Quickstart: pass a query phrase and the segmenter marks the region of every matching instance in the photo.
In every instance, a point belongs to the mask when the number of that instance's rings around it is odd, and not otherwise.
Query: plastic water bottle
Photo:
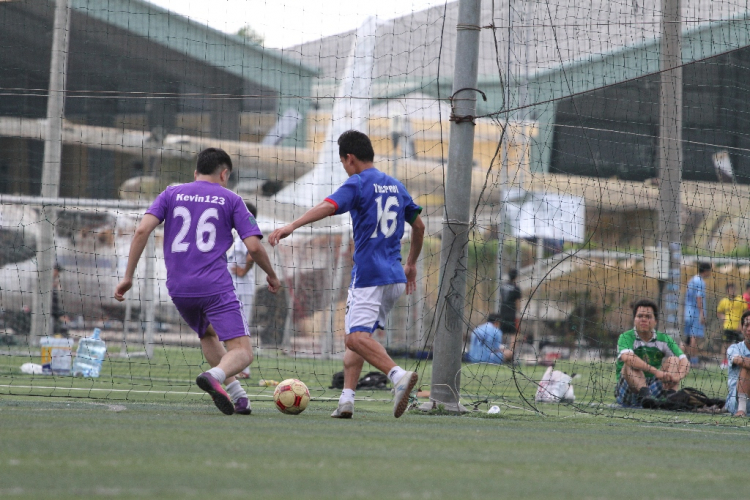
[[[73,364],[72,372],[74,376],[82,376],[88,378],[94,378],[99,377],[102,364],[105,358],[106,352],[105,342],[100,339],[100,328],[95,328],[93,334],[89,337],[81,338],[79,342],[76,358]]]

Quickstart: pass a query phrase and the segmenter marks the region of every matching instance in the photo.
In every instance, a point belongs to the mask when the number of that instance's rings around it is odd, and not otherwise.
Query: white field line
[[[723,435],[738,435],[747,437],[748,433],[716,431],[711,430],[682,428],[653,425],[640,425],[637,427],[648,428],[652,428],[662,430],[669,430],[689,432],[703,433]]]
[[[10,385],[0,385],[0,388],[19,389],[34,389],[60,391],[84,391],[91,392],[95,391],[106,392],[121,392],[147,394],[164,394],[203,396],[207,393],[203,392],[193,392],[189,391],[185,392],[167,391],[134,390],[122,389],[92,388],[69,388],[42,386],[32,386]],[[316,401],[338,401],[339,397],[312,397],[311,400]],[[260,397],[272,399],[272,394],[250,394],[249,396],[252,398]],[[379,402],[386,401],[391,401],[386,399],[364,398],[357,398],[361,401],[375,401]],[[5,394],[8,395],[24,395],[22,394]]]

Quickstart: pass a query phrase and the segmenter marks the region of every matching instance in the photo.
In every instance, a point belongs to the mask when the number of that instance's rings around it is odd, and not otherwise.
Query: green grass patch
[[[461,373],[461,400],[471,411],[463,416],[447,415],[439,408],[428,414],[413,409],[397,421],[393,417],[390,391],[358,391],[354,418],[348,422],[330,418],[340,391],[329,387],[332,375],[343,368],[340,360],[290,357],[272,349],[257,353],[252,378],[244,383],[254,405],[252,416],[222,416],[204,393],[195,387],[194,378],[208,367],[198,348],[164,347],[156,350],[153,359],[109,356],[98,379],[22,375],[18,369],[23,362],[39,362],[38,355],[16,352],[0,355],[0,497],[27,498],[296,498],[527,498],[717,498],[734,492],[744,471],[737,458],[750,434],[746,420],[714,415],[643,411],[613,407],[614,364],[559,361],[556,368],[581,375],[573,381],[577,398],[574,405],[534,405],[533,396],[546,367],[464,364]],[[308,410],[296,417],[282,415],[271,404],[273,387],[258,387],[258,379],[280,379],[298,377],[309,386],[313,399]],[[726,375],[716,367],[692,371],[684,383],[716,396],[725,393]],[[401,366],[419,371],[422,387],[429,390],[432,362],[398,359]],[[485,413],[495,403],[503,409],[499,416]]]
[[[315,400],[305,413],[295,417],[283,415],[267,402],[254,402],[253,416],[222,416],[207,398],[188,402],[134,403],[86,401],[58,398],[0,396],[0,427],[3,435],[0,459],[0,496],[16,498],[321,498],[541,498],[678,498],[682,499],[730,497],[747,474],[741,458],[750,431],[745,427],[714,426],[708,418],[703,425],[655,424],[576,413],[568,408],[561,416],[541,416],[520,410],[505,410],[501,415],[429,416],[412,411],[396,421],[390,414],[390,403],[357,402],[354,419],[346,421],[329,418],[336,402]],[[732,420],[737,425],[745,425],[746,420]]]

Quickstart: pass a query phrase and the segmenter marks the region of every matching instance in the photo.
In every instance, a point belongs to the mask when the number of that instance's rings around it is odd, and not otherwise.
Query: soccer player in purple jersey
[[[241,303],[235,292],[232,279],[227,269],[226,251],[233,245],[232,228],[236,229],[252,258],[267,275],[268,289],[274,294],[280,289],[280,283],[260,242],[262,234],[241,197],[225,188],[232,169],[231,157],[221,149],[209,148],[199,154],[193,183],[169,187],[158,196],[141,220],[132,241],[124,278],[116,287],[114,297],[119,301],[124,301],[124,295],[132,286],[132,280],[138,262],[150,235],[164,221],[164,253],[167,272],[167,288],[175,306],[188,325],[198,333],[204,355],[212,368],[196,377],[196,384],[209,394],[220,411],[228,415],[235,413],[250,414],[251,410],[246,393],[234,376],[251,364],[253,357],[248,328]],[[226,384],[226,392],[221,384]]]
[[[397,300],[405,290],[408,295],[416,289],[416,263],[422,247],[425,227],[420,217],[422,208],[415,204],[405,187],[398,180],[379,171],[373,166],[374,153],[370,139],[362,132],[351,130],[342,134],[338,140],[340,158],[349,179],[332,194],[292,223],[276,230],[269,237],[269,243],[274,246],[302,226],[335,214],[351,213],[355,247],[351,284],[348,293],[345,327],[344,386],[334,418],[351,418],[353,414],[355,390],[365,360],[386,374],[395,387],[394,406],[394,417],[399,418],[407,408],[410,394],[419,379],[415,372],[406,371],[395,363],[380,343],[371,337],[375,329],[384,329],[387,316]],[[401,265],[401,242],[406,222],[412,226],[411,246],[406,264]]]

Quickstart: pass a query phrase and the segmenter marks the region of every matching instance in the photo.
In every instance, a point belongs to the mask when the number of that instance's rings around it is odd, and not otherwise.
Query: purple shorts
[[[197,332],[200,338],[204,337],[208,325],[212,325],[220,341],[224,341],[239,337],[250,335],[247,323],[242,306],[234,291],[228,291],[216,295],[201,297],[172,297],[173,302],[181,316],[192,329]]]

